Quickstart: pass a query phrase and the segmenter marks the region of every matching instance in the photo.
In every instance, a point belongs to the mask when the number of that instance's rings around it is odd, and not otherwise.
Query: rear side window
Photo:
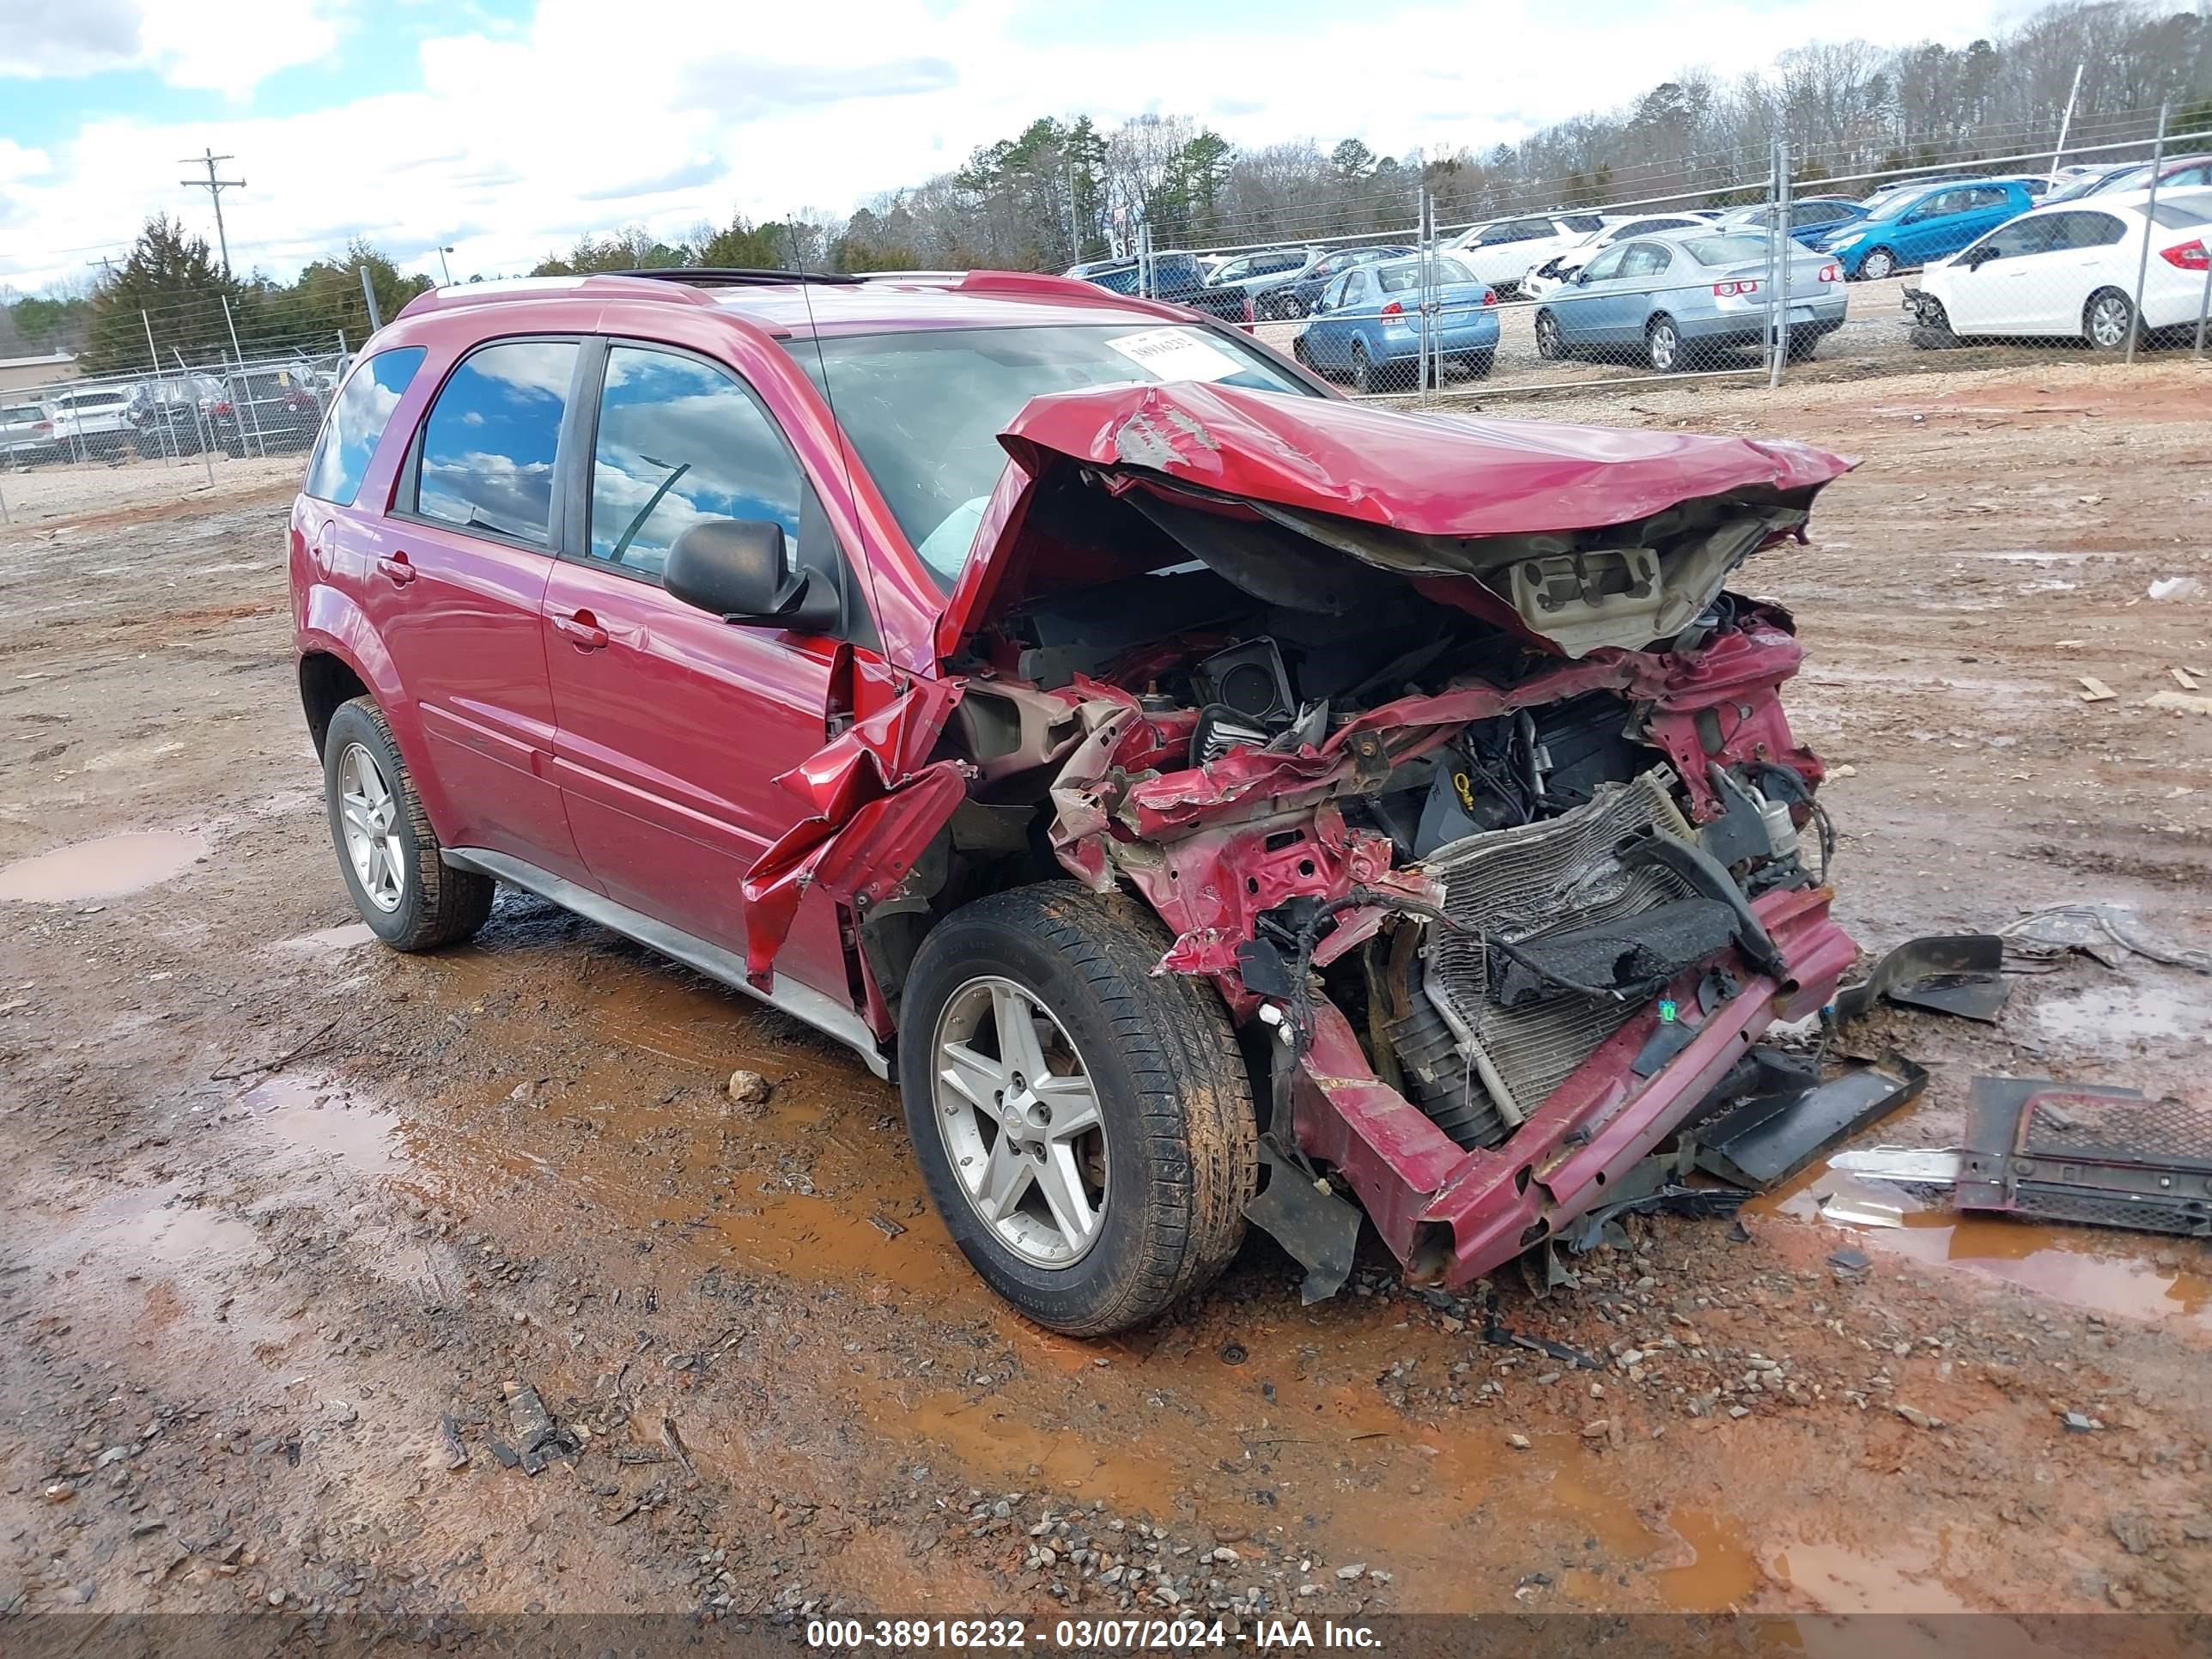
[[[617,345],[609,351],[592,466],[590,556],[658,579],[673,540],[689,526],[709,520],[768,520],[781,525],[793,557],[799,545],[802,474],[769,415],[732,375],[696,360],[661,351]]]
[[[340,506],[352,505],[370,461],[401,399],[425,357],[425,348],[400,348],[379,353],[359,365],[336,400],[309,464],[304,490],[308,495]]]
[[[550,544],[550,513],[557,443],[579,346],[574,341],[505,341],[480,349],[462,362],[439,393],[422,429],[416,511],[424,517],[542,546]]]

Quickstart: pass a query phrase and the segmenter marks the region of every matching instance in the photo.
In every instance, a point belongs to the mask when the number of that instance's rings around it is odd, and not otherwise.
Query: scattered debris
[[[2169,671],[2172,678],[2185,690],[2194,691],[2201,689],[2203,682],[2187,668],[2180,665],[2173,665]]]
[[[1820,1084],[1816,1069],[1771,1050],[1755,1048],[1741,1060],[1730,1079],[1741,1075],[1736,1104],[1700,1125],[1686,1139],[1686,1152],[1694,1167],[1752,1192],[1764,1189],[1802,1170],[1820,1151],[1876,1121],[1920,1095],[1929,1080],[1926,1069],[1895,1054]],[[1730,1090],[1730,1080],[1724,1079],[1720,1094]]]
[[[1831,1198],[1822,1202],[1819,1209],[1820,1218],[1832,1223],[1865,1227],[1899,1228],[1904,1226],[1903,1213],[1900,1207],[1872,1200],[1847,1198]]]
[[[1878,999],[1994,1024],[2010,991],[2002,976],[2003,940],[1996,934],[1932,935],[1906,941],[1883,955],[1864,982],[1838,990],[1832,1004],[1835,1024],[1848,1024],[1867,1014]]]
[[[2118,695],[2100,679],[2092,676],[2077,676],[2078,682],[2085,688],[2080,695],[2081,702],[2091,703],[2116,700]]]
[[[453,1414],[447,1413],[441,1418],[441,1435],[446,1454],[446,1467],[449,1471],[466,1468],[470,1462],[470,1456],[461,1438],[456,1419]]]
[[[1894,1406],[1896,1414],[1913,1426],[1925,1430],[1938,1430],[1946,1425],[1942,1419],[1908,1404],[1899,1403]]]
[[[2058,956],[2072,951],[2088,955],[2109,968],[2118,968],[2129,952],[2163,964],[2212,975],[2212,951],[2169,945],[2145,934],[2130,909],[2110,904],[2073,903],[2029,912],[2000,931],[2009,952]]]
[[[684,1473],[687,1485],[696,1486],[698,1475],[672,1418],[665,1416],[661,1419],[660,1429],[663,1443]]]
[[[1965,1146],[1950,1150],[1881,1147],[1838,1155],[1831,1167],[1873,1178],[1951,1188],[1957,1208],[2162,1233],[2212,1237],[2212,1108],[2171,1098],[2152,1101],[2133,1090],[2037,1079],[1980,1077],[1973,1079]]]
[[[870,1224],[876,1227],[888,1239],[895,1238],[903,1234],[907,1230],[903,1224],[879,1212],[872,1212],[868,1218]]]
[[[555,1458],[574,1458],[580,1453],[581,1442],[575,1434],[559,1426],[545,1407],[537,1391],[527,1384],[507,1384],[507,1407],[520,1449],[514,1454],[526,1474],[535,1477]]]
[[[772,1085],[763,1074],[749,1070],[738,1069],[732,1072],[726,1084],[726,1091],[730,1100],[741,1106],[762,1106],[768,1102],[772,1092]]]
[[[1831,1252],[1826,1259],[1830,1264],[1843,1271],[1856,1273],[1863,1273],[1871,1267],[1873,1259],[1864,1252],[1855,1249],[1845,1248]]]
[[[2101,1431],[2105,1425],[2100,1419],[2075,1410],[2067,1410],[2062,1413],[2061,1419],[2063,1428],[2069,1431],[2084,1434]]]
[[[2196,594],[2201,585],[2197,578],[2189,575],[2154,580],[2148,586],[2146,595],[2154,601],[2164,601],[2189,599]]]

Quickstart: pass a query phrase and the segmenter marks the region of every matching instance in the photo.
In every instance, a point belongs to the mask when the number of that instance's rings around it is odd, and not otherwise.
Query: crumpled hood
[[[1340,398],[1318,398],[1188,381],[1109,386],[1035,398],[1000,436],[1012,460],[980,524],[975,552],[949,600],[937,637],[942,655],[1034,594],[1066,584],[1025,552],[1021,526],[1035,487],[1055,465],[1070,460],[1130,481],[1165,478],[1206,492],[1420,538],[1474,538],[1585,530],[1633,522],[1695,499],[1743,495],[1801,504],[1855,463],[1799,442],[1394,410]]]

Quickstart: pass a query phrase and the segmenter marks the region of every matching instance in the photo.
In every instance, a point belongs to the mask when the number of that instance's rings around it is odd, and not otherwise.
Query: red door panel
[[[541,603],[554,562],[550,556],[411,521],[362,519],[349,541],[361,554],[353,579],[368,622],[385,643],[404,692],[416,706],[425,752],[407,757],[410,765],[432,768],[453,822],[439,826],[447,844],[502,852],[586,885],[591,884],[550,769],[554,713],[548,678]]]
[[[544,593],[543,639],[556,719],[551,769],[562,788],[578,847],[600,890],[619,902],[743,957],[745,947],[741,880],[760,853],[802,815],[799,802],[774,781],[825,743],[831,661],[829,652],[773,629],[731,626],[670,596],[654,582],[580,562],[557,563]],[[830,906],[804,904],[777,968],[842,1002],[848,999],[844,964]]]

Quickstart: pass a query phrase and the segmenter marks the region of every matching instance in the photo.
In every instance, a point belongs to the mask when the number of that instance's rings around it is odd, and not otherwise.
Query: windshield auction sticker
[[[1109,339],[1107,345],[1161,380],[1218,381],[1237,373],[1245,366],[1192,331],[1175,327],[1163,327]]]

